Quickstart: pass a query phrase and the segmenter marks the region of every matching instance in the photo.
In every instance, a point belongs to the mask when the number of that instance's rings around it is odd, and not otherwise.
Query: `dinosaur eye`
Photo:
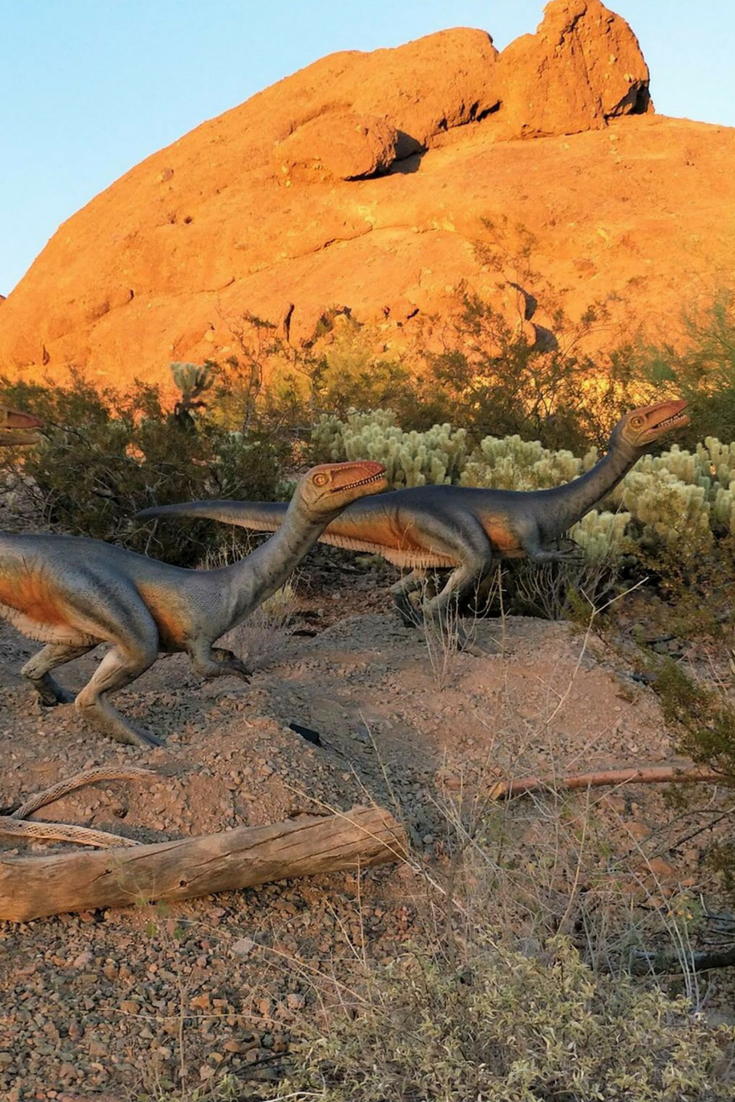
[[[318,486],[322,486],[326,485],[329,480],[329,476],[324,473],[319,473],[314,476],[313,480],[314,484]]]
[[[644,422],[644,417],[638,416],[631,419],[631,427],[637,428],[641,426]]]

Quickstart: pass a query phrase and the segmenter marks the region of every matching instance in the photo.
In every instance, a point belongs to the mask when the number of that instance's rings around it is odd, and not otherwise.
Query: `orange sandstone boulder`
[[[359,115],[353,112],[330,112],[319,116],[302,125],[281,142],[275,142],[274,157],[278,169],[286,181],[290,183],[297,179],[317,179],[331,176],[345,180],[354,180],[386,172],[396,158],[398,132],[390,123],[381,118]]]
[[[498,87],[503,109],[497,115],[497,136],[505,139],[567,134],[604,127],[608,119],[625,115],[652,112],[653,108],[649,93],[649,72],[636,38],[628,24],[597,0],[553,0],[545,7],[544,18],[535,34],[524,35],[510,44],[500,55],[497,68]]]
[[[336,308],[379,326],[386,343],[408,347],[423,315],[441,315],[462,285],[490,299],[533,342],[554,340],[540,289],[528,283],[526,245],[533,241],[532,267],[566,294],[567,309],[580,315],[593,300],[609,298],[628,326],[643,323],[653,337],[662,318],[669,336],[681,306],[730,260],[735,243],[729,213],[735,206],[735,131],[652,115],[645,62],[629,26],[596,0],[553,0],[536,34],[520,38],[498,55],[487,32],[462,28],[428,36],[395,49],[335,54],[316,62],[203,125],[133,168],[61,226],[0,310],[0,371],[62,377],[75,365],[102,381],[121,384],[137,376],[167,380],[169,360],[203,360],[236,352],[237,319],[248,311],[273,321],[294,345],[309,340],[320,317]],[[597,339],[611,340],[609,325]]]

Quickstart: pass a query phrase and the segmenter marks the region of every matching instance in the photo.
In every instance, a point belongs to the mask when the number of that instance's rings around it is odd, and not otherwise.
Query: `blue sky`
[[[489,30],[499,50],[520,34],[534,30],[542,16],[543,0],[369,0],[361,5],[345,0],[0,0],[0,293],[9,293],[61,222],[136,163],[204,121],[247,99],[255,92],[325,54],[342,49],[368,49],[396,45],[446,27],[465,25]],[[659,113],[735,126],[735,0],[615,0],[609,5],[632,24],[651,69],[653,100]]]

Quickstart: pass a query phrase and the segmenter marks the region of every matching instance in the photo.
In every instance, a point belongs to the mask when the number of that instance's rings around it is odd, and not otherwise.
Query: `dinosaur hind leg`
[[[107,699],[110,694],[129,685],[155,662],[159,651],[159,639],[157,627],[147,608],[136,591],[131,589],[124,597],[114,601],[107,596],[104,608],[98,611],[100,621],[104,621],[105,633],[113,645],[88,683],[76,697],[75,705],[84,719],[108,736],[119,742],[143,747],[160,746],[161,741],[148,731],[137,728],[113,708]]]
[[[409,598],[411,594],[422,588],[427,578],[427,570],[416,568],[400,579],[389,589],[401,619],[405,626],[414,627],[421,623],[422,617],[421,613]]]
[[[196,639],[189,645],[188,654],[194,670],[199,676],[209,679],[230,675],[238,677],[247,682],[251,678],[252,670],[248,668],[234,652],[224,648],[212,647],[209,642],[203,639]]]
[[[50,707],[60,704],[72,703],[75,698],[73,694],[62,688],[50,674],[50,671],[87,653],[94,648],[96,644],[76,646],[63,644],[49,644],[40,650],[23,666],[21,673],[34,687],[43,705]]]
[[[483,653],[469,638],[459,619],[459,608],[462,600],[471,595],[491,569],[492,561],[490,557],[473,557],[466,558],[462,565],[452,572],[441,592],[424,605],[425,619],[430,620],[446,639],[456,638],[459,649],[472,653]]]

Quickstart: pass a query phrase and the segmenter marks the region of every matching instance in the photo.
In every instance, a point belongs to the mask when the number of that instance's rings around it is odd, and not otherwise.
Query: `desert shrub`
[[[690,312],[683,319],[686,341],[684,349],[665,344],[657,347],[647,346],[636,350],[632,357],[635,373],[640,380],[649,386],[652,396],[668,396],[674,391],[689,402],[690,423],[683,440],[692,445],[709,433],[725,440],[735,440],[735,293],[729,289],[720,289],[706,308]]]
[[[201,558],[208,543],[221,537],[215,526],[187,525],[185,540],[176,524],[157,525],[156,531],[131,519],[136,511],[150,505],[204,497],[244,497],[267,500],[276,496],[280,469],[280,454],[270,441],[227,431],[207,416],[193,412],[193,406],[170,413],[165,407],[159,388],[138,382],[124,396],[109,388],[98,392],[80,376],[65,386],[2,382],[3,400],[38,414],[46,424],[40,443],[24,452],[24,490],[47,522],[68,532],[114,541],[136,550],[157,554],[170,562],[189,566]]]
[[[577,618],[587,621],[593,608],[600,608],[620,591],[620,573],[624,555],[630,549],[630,541],[626,534],[631,518],[628,512],[615,513],[592,510],[571,528],[569,536],[583,552],[578,559],[538,564],[522,560],[511,561],[504,577],[512,609],[554,620]]]
[[[466,291],[461,293],[459,308],[445,326],[445,351],[426,354],[425,388],[441,395],[446,414],[466,427],[476,441],[488,435],[499,436],[519,435],[526,440],[538,440],[546,448],[584,451],[591,443],[602,444],[627,404],[624,391],[598,359],[576,352],[578,333],[572,341],[539,338],[532,341],[523,325],[512,325],[492,304]],[[592,307],[580,321],[581,330],[587,331],[597,319]],[[569,324],[560,309],[555,312],[555,332]]]
[[[453,430],[449,424],[437,425],[422,433],[416,431],[404,432],[396,423],[396,414],[391,410],[374,410],[364,414],[352,413],[344,422],[334,417],[321,417],[312,431],[312,445],[316,461],[372,459],[382,462],[386,467],[389,486],[396,488],[455,482],[464,467],[467,451],[466,441],[467,435],[464,429]]]
[[[678,744],[681,751],[698,763],[706,764],[722,772],[724,781],[735,786],[735,707],[722,693],[701,683],[691,675],[679,664],[669,658],[657,662],[655,685],[666,721],[678,731]]]
[[[713,1102],[731,1097],[731,1087],[717,1080],[715,1069],[720,1054],[715,1031],[693,1016],[685,999],[670,999],[658,989],[645,990],[626,979],[594,974],[567,940],[557,937],[536,957],[485,944],[462,969],[418,949],[376,970],[354,1017],[339,1009],[330,1012],[324,1035],[304,1040],[296,1051],[296,1070],[279,1089],[278,1098],[309,1098],[323,1102],[463,1102],[529,1102],[553,1099],[575,1102],[639,1100],[643,1102]]]

